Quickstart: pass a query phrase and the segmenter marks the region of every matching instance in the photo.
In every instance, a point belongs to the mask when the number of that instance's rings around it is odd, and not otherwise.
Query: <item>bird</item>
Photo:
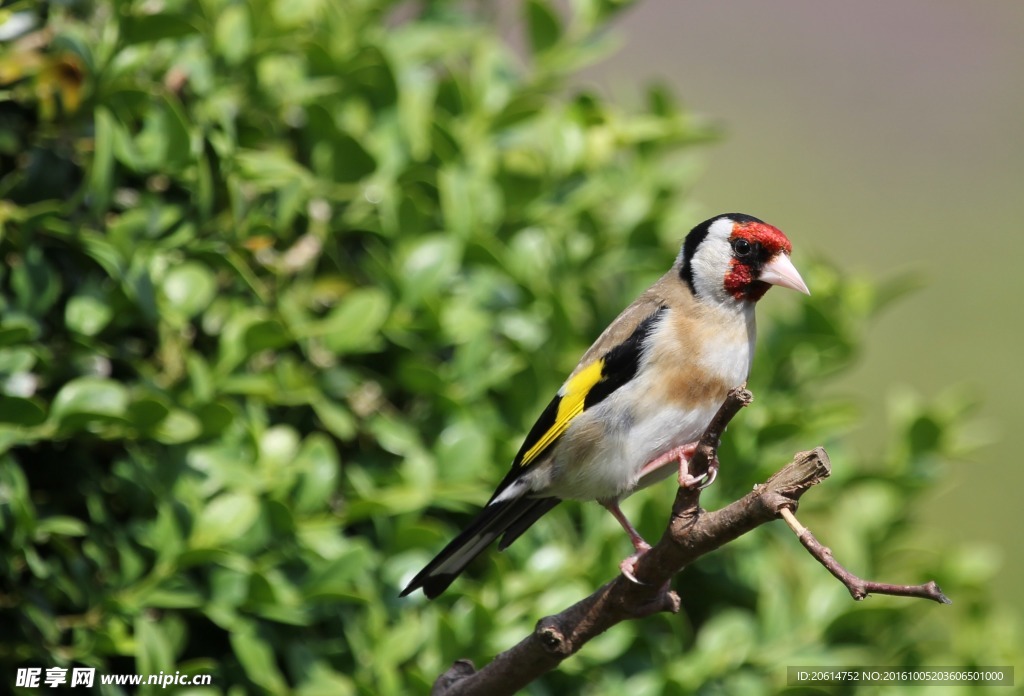
[[[732,388],[745,383],[750,373],[756,338],[755,305],[772,285],[811,294],[791,260],[792,244],[780,229],[747,214],[724,213],[703,221],[687,234],[671,268],[621,313],[592,344],[529,431],[503,480],[470,524],[407,584],[400,597],[419,589],[431,600],[445,591],[470,562],[501,536],[498,548],[503,551],[541,517],[564,500],[596,501],[607,508],[627,533],[636,552],[619,563],[621,572],[636,583],[632,571],[639,556],[651,548],[620,510],[619,502],[631,493],[670,476],[677,469],[680,486],[709,486],[719,470],[715,459],[702,478],[690,476],[686,465],[701,435]]]

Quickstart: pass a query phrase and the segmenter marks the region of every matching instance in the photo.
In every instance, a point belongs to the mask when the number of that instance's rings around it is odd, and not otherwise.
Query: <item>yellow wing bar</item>
[[[573,419],[583,411],[586,397],[593,387],[602,380],[603,375],[604,359],[599,359],[589,365],[574,376],[566,383],[558,405],[557,414],[553,424],[524,455],[521,462],[521,466],[528,465],[559,437],[566,431]]]

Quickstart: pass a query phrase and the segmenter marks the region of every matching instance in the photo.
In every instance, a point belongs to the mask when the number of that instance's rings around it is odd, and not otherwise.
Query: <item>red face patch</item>
[[[758,300],[768,289],[768,283],[759,283],[765,286],[755,297],[751,297],[751,292],[758,283],[753,278],[753,272],[751,266],[736,259],[732,259],[730,271],[725,275],[724,288],[737,300],[748,299]]]
[[[780,251],[784,251],[789,255],[792,251],[791,243],[782,231],[766,223],[754,222],[734,223],[731,239],[743,238],[752,243],[758,243],[767,254],[763,257],[768,260]]]
[[[792,250],[791,243],[782,231],[768,224],[759,222],[744,222],[734,224],[730,242],[743,239],[750,243],[753,250],[749,259],[733,258],[724,281],[724,287],[736,300],[758,301],[767,291],[771,285],[756,279],[758,269],[781,252],[789,254]]]

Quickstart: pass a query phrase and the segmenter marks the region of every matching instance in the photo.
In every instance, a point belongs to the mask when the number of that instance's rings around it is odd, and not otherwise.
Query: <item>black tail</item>
[[[490,504],[482,509],[470,525],[451,542],[413,579],[399,596],[405,596],[421,587],[428,598],[433,599],[443,592],[475,557],[485,550],[498,536],[505,534],[498,548],[504,549],[540,517],[560,502],[559,498],[528,498],[524,497]]]

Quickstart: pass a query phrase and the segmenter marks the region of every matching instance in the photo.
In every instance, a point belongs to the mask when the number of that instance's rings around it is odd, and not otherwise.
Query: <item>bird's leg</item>
[[[616,519],[629,536],[636,552],[622,561],[619,566],[620,570],[625,577],[636,584],[642,584],[634,575],[635,564],[644,553],[652,547],[646,542],[621,511],[618,500],[614,499],[606,499],[599,501]]]
[[[713,457],[709,463],[707,471],[701,478],[691,475],[688,470],[688,463],[699,443],[693,442],[675,448],[644,465],[639,473],[638,481],[672,462],[678,461],[679,472],[678,477],[680,487],[703,489],[711,485],[717,476],[719,465],[717,456]],[[629,521],[621,510],[617,499],[607,499],[599,501],[615,518],[627,533],[636,551],[637,552],[620,562],[620,570],[624,576],[635,583],[640,584],[634,574],[635,564],[643,554],[651,548]]]
[[[639,474],[639,479],[643,479],[647,475],[656,471],[671,462],[680,461],[682,466],[685,466],[681,463],[687,461],[693,454],[698,444],[697,442],[693,442],[674,448],[644,465]]]
[[[632,543],[637,551],[643,552],[651,548],[629,521],[621,510],[618,500],[614,499],[605,499],[598,502],[604,507],[613,515],[629,536]]]

